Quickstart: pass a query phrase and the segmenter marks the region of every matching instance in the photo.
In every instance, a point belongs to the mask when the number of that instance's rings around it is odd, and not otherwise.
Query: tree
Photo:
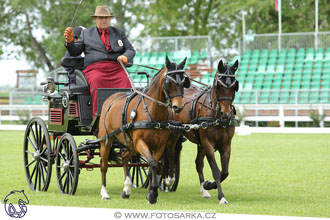
[[[60,65],[60,61],[65,52],[63,33],[66,27],[70,25],[74,13],[80,0],[9,0],[0,0],[0,18],[2,22],[0,29],[0,55],[4,54],[12,56],[16,58],[24,58],[35,67],[44,69],[51,71]],[[73,27],[79,26],[90,27],[94,25],[91,16],[94,12],[97,5],[112,5],[117,15],[113,23],[116,25],[124,25],[131,22],[129,19],[125,20],[126,16],[126,8],[121,5],[125,2],[119,1],[87,1],[85,0],[79,9]],[[7,47],[9,45],[15,46],[14,49]],[[127,3],[134,2],[131,0],[126,0]]]
[[[96,5],[109,5],[115,16],[112,25],[126,29],[128,35],[139,26],[142,30],[140,36],[150,36],[154,37],[163,36],[209,35],[216,48],[220,51],[222,56],[226,56],[227,48],[238,48],[239,42],[242,38],[242,11],[246,11],[246,29],[257,34],[278,32],[278,13],[274,8],[274,0],[178,0],[174,1],[160,0],[97,0],[93,1],[83,0],[73,26],[80,26],[90,27],[94,24],[90,16],[94,12]],[[65,51],[63,35],[64,29],[70,24],[79,0],[0,0],[0,18],[2,22],[0,29],[0,55],[9,54],[16,57],[24,58],[36,67],[51,70],[59,66],[62,57]],[[314,21],[315,5],[315,0],[290,0],[282,2],[282,33],[314,31],[315,27]],[[319,1],[319,31],[327,31],[330,27],[330,7],[328,7],[330,0]],[[9,52],[8,45],[16,45],[15,49]]]

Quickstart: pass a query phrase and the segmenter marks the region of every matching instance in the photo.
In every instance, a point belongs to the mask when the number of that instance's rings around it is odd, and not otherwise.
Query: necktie
[[[101,34],[101,39],[103,43],[104,45],[105,43],[105,39],[106,41],[105,36],[105,31],[102,31]]]

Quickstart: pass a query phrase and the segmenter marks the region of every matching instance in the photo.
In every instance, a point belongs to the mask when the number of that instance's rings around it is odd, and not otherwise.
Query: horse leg
[[[213,179],[214,177],[215,182],[211,183],[212,182],[205,182],[203,186],[205,190],[214,189],[218,188],[218,198],[220,202],[218,203],[222,204],[226,204],[228,203],[223,194],[220,182],[221,174],[221,173],[217,165],[215,158],[213,145],[207,140],[205,140],[203,144],[203,145],[205,148],[205,153],[212,171]]]
[[[200,185],[200,191],[202,195],[203,198],[210,198],[211,196],[207,190],[203,188],[204,182],[204,177],[203,173],[204,163],[205,152],[202,146],[201,145],[197,145],[197,154],[195,162],[196,165],[196,169],[199,177]]]
[[[111,144],[107,146],[106,146],[104,141],[102,142],[101,143],[100,151],[101,161],[101,170],[102,176],[101,174],[102,181],[101,192],[100,192],[102,199],[110,199],[110,197],[108,194],[106,187],[106,175],[108,167],[108,160]]]
[[[221,153],[220,156],[222,168],[221,173],[221,180],[220,180],[221,182],[226,179],[229,174],[228,171],[229,162],[231,150],[231,145],[230,142],[227,146],[226,144],[225,147]]]
[[[131,179],[129,175],[128,168],[128,163],[130,159],[129,151],[124,151],[121,156],[122,156],[122,160],[124,172],[125,179],[124,183],[124,187],[122,193],[122,198],[129,198],[129,197],[131,193],[131,189],[132,183]]]
[[[149,165],[149,168],[151,172],[151,184],[149,185],[149,189],[146,197],[149,203],[151,204],[155,204],[157,201],[158,193],[158,189],[159,185],[157,179],[157,162],[152,156],[147,145],[146,144],[142,139],[137,140],[136,149],[143,157],[145,157]]]
[[[175,180],[175,176],[174,172],[175,162],[176,157],[177,149],[182,148],[182,137],[180,137],[177,135],[173,135],[169,138],[171,138],[171,140],[168,140],[166,148],[167,148],[167,153],[166,155],[164,154],[166,156],[165,160],[168,161],[164,164],[168,166],[165,166],[164,169],[168,168],[166,169],[169,169],[164,171],[166,175],[165,176],[165,184],[167,187],[171,187],[174,184]]]

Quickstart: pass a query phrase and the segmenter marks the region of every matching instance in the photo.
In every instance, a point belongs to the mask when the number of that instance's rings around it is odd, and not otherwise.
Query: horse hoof
[[[223,197],[222,197],[219,203],[220,204],[228,204],[229,202]]]
[[[147,199],[149,204],[155,204],[157,201],[157,197],[153,196],[151,192],[150,194],[148,191],[147,195]]]
[[[167,187],[171,187],[174,183],[175,181],[175,177],[172,178],[168,177],[166,178],[165,179],[165,184]]]
[[[202,195],[203,198],[210,198],[211,196],[208,191],[204,189],[203,184],[205,183],[201,183],[200,191]]]
[[[102,200],[109,200],[111,198],[108,196],[102,196]]]
[[[211,198],[211,196],[207,190],[204,190],[202,193],[202,197],[205,198]]]
[[[127,199],[131,196],[128,194],[128,196],[124,190],[121,195],[121,196],[123,199]]]

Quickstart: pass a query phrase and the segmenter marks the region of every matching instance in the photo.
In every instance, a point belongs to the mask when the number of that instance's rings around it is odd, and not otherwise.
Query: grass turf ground
[[[312,134],[253,134],[249,136],[235,136],[233,140],[231,159],[229,169],[229,177],[222,183],[223,191],[230,204],[226,205],[219,205],[216,190],[210,191],[212,198],[208,199],[202,199],[199,190],[199,184],[194,162],[196,151],[195,145],[185,142],[181,157],[181,175],[177,192],[173,193],[160,192],[156,205],[148,205],[146,198],[146,189],[132,189],[131,199],[125,200],[120,197],[123,186],[123,170],[119,168],[110,168],[107,177],[107,186],[111,199],[107,201],[101,200],[100,195],[101,175],[98,168],[91,172],[84,170],[80,174],[77,192],[75,196],[63,195],[58,191],[54,166],[51,183],[47,192],[33,192],[28,188],[23,167],[22,145],[25,132],[11,131],[0,131],[1,142],[0,147],[0,198],[2,203],[6,195],[12,190],[25,190],[31,205],[43,205],[116,208],[132,209],[196,211],[227,213],[318,217],[330,217],[330,135]],[[211,181],[212,177],[209,166],[205,159],[205,178]],[[94,159],[95,164],[99,159]]]

